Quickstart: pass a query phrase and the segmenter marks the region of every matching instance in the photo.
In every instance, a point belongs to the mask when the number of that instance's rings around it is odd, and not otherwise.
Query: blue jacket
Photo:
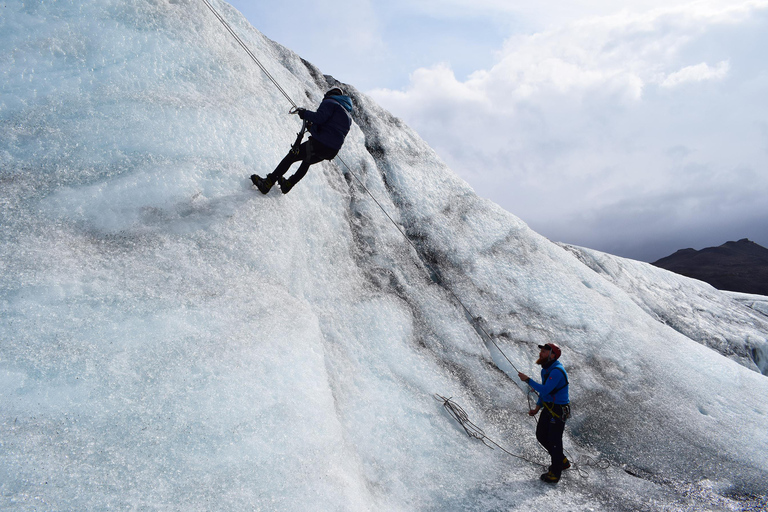
[[[302,117],[313,124],[308,128],[312,137],[327,147],[338,150],[342,147],[345,138],[351,128],[352,120],[350,114],[353,108],[350,96],[331,96],[324,99],[316,112],[307,110],[303,111]]]
[[[542,384],[538,383],[529,378],[528,384],[540,394],[537,404],[541,406],[543,402],[553,402],[561,405],[569,403],[569,396],[567,375],[563,366],[560,361],[556,360],[542,368],[541,372]],[[553,390],[555,393],[552,397]]]

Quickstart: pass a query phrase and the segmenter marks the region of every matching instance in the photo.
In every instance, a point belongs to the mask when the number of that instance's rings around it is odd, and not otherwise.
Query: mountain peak
[[[704,281],[719,289],[753,294],[768,295],[768,249],[746,238],[735,241],[729,241],[717,247],[710,247],[699,250],[691,249],[682,249],[669,256],[657,260],[653,265],[685,276]]]

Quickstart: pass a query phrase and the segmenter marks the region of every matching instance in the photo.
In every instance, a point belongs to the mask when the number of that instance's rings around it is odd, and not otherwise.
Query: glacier
[[[0,8],[0,215],[0,508],[8,510],[644,510],[759,510],[768,497],[768,321],[760,308],[767,298],[734,296],[646,264],[548,240],[493,203],[477,196],[413,130],[349,85],[356,121],[338,160],[315,165],[289,195],[256,193],[247,176],[269,172],[287,151],[299,127],[287,101],[200,0],[94,0],[49,2],[8,0]],[[565,449],[582,466],[553,487],[537,481],[541,467],[470,439],[434,396],[451,396],[488,435],[511,452],[546,464],[527,413],[530,396],[511,364],[533,376],[538,343],[560,343],[570,376],[573,417],[566,428]],[[336,80],[257,31],[225,1],[209,0],[293,99],[312,109]]]

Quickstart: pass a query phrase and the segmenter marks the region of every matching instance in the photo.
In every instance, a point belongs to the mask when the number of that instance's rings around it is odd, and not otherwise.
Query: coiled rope
[[[434,394],[435,399],[442,402],[444,408],[460,425],[465,431],[469,437],[480,440],[484,444],[493,450],[496,447],[511,456],[541,467],[547,469],[547,464],[529,459],[520,455],[515,454],[507,450],[486,435],[482,429],[470,421],[465,411],[457,403],[452,400],[452,397],[447,398],[438,394]]]
[[[469,437],[480,440],[482,443],[492,449],[498,448],[508,455],[538,466],[548,470],[549,465],[511,452],[486,435],[482,429],[470,420],[467,414],[462,407],[452,400],[452,397],[447,398],[435,393],[434,398],[443,403],[443,407],[448,413],[464,430]],[[596,460],[590,456],[582,455],[577,459],[564,449],[563,452],[571,464],[571,469],[577,473],[581,478],[589,478],[589,471],[585,468],[590,467],[604,470],[610,468],[611,462],[604,458]],[[538,422],[538,418],[534,418]]]
[[[442,402],[445,409],[462,427],[469,437],[478,439],[491,448],[496,447],[511,456],[545,468],[548,466],[541,463],[510,452],[487,436],[482,429],[470,421],[465,411],[451,399],[436,394],[435,398]],[[210,4],[209,0],[202,0],[208,8],[219,21],[292,106],[295,110],[298,106],[286,91],[214,7]],[[392,217],[369,189],[365,185],[361,179],[341,157],[337,155],[336,157],[356,180],[362,188],[375,203],[413,249],[428,272],[428,277],[434,281],[432,276],[437,274],[432,266],[421,257],[421,253],[414,243]],[[473,321],[476,328],[480,330],[512,367],[518,373],[518,369],[454,291],[443,286]],[[584,458],[578,465],[571,458],[573,466],[581,476],[586,478],[588,474],[581,466],[595,466],[603,469],[608,468],[588,457]],[[532,391],[529,387],[528,397]]]

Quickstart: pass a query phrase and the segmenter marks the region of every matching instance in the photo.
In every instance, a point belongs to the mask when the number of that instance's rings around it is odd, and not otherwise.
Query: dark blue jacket
[[[353,108],[350,96],[329,96],[322,101],[316,112],[307,110],[303,111],[302,118],[313,123],[308,129],[313,138],[332,149],[339,150],[342,146],[345,138],[351,128],[352,120],[350,114]]]
[[[528,384],[539,393],[539,399],[537,403],[540,406],[544,402],[552,402],[563,405],[569,403],[569,399],[567,375],[560,361],[557,360],[541,369],[542,384],[537,383],[531,379],[528,380]]]

